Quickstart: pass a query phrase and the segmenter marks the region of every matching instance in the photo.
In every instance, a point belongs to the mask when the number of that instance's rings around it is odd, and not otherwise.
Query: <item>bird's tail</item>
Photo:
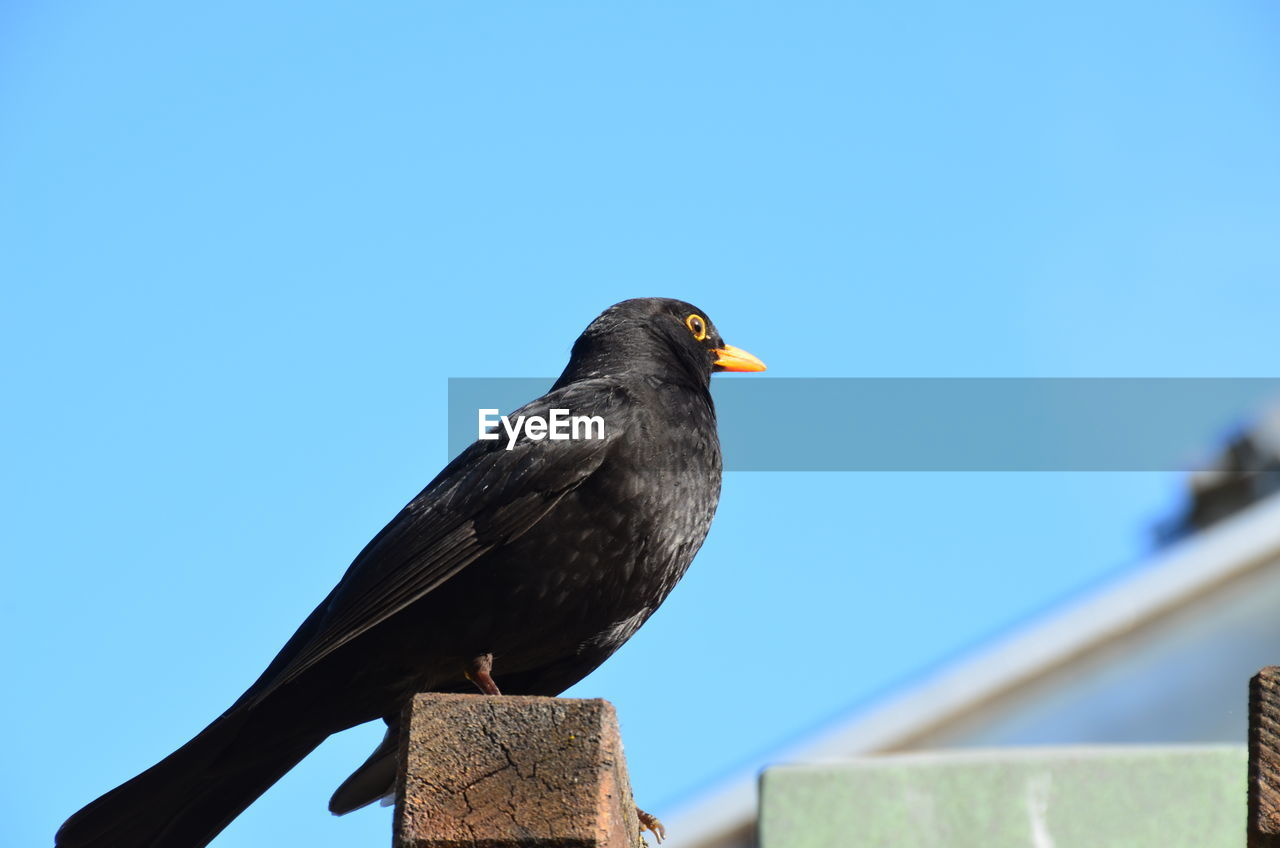
[[[400,732],[398,718],[394,718],[388,722],[388,728],[381,743],[360,767],[339,787],[330,800],[329,810],[336,815],[344,815],[380,800],[385,803],[394,793],[399,757]]]
[[[253,732],[251,711],[234,709],[218,719],[181,748],[142,773],[82,808],[64,823],[55,837],[56,848],[196,848],[206,845],[241,812],[324,740],[325,736],[283,739]]]

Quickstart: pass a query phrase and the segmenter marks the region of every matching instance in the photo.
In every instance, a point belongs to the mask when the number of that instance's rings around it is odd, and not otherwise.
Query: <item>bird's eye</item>
[[[690,314],[685,321],[687,327],[693,334],[697,341],[703,341],[707,335],[707,329],[706,324],[703,318],[697,314]]]

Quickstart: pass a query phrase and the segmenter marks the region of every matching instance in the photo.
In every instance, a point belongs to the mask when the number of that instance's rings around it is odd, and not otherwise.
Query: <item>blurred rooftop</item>
[[[863,754],[977,747],[1152,743],[1243,743],[1246,737],[1248,680],[1257,669],[1280,660],[1280,498],[1273,496],[1280,470],[1240,472],[1278,454],[1280,415],[1272,414],[1225,445],[1216,470],[1191,476],[1184,507],[1157,532],[1164,544],[1142,567],[1120,574],[1088,595],[1071,600],[938,670],[920,681],[851,714],[800,743],[774,753],[774,763],[837,763]],[[757,773],[753,770],[729,778],[669,818],[672,848],[741,848],[755,844]]]

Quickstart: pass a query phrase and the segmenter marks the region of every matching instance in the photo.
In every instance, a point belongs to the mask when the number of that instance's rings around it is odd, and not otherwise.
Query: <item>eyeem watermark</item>
[[[549,417],[535,415],[517,416],[513,422],[509,416],[500,415],[497,408],[479,408],[478,413],[478,440],[498,440],[501,434],[497,430],[499,423],[508,436],[507,450],[513,449],[521,433],[529,440],[540,441],[546,438],[553,440],[584,439],[603,439],[605,434],[605,424],[602,416],[572,415],[568,409],[551,409]]]
[[[1219,465],[1214,445],[1280,402],[1280,378],[808,378],[738,379],[717,377],[711,381],[726,471],[834,472],[1043,472],[1216,470]],[[449,400],[448,457],[456,455],[477,439],[476,410],[483,405],[515,410],[547,391],[555,376],[536,378],[451,378],[448,382]],[[1253,450],[1239,458],[1244,470],[1262,472],[1276,468],[1269,450]],[[684,457],[674,453],[653,459],[680,467]],[[823,435],[815,436],[813,410],[821,410]]]

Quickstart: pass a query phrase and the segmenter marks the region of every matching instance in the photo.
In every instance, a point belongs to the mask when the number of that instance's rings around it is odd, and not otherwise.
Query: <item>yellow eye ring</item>
[[[699,315],[695,313],[689,315],[685,320],[686,326],[694,336],[695,340],[701,342],[707,337],[707,328],[705,320]]]

